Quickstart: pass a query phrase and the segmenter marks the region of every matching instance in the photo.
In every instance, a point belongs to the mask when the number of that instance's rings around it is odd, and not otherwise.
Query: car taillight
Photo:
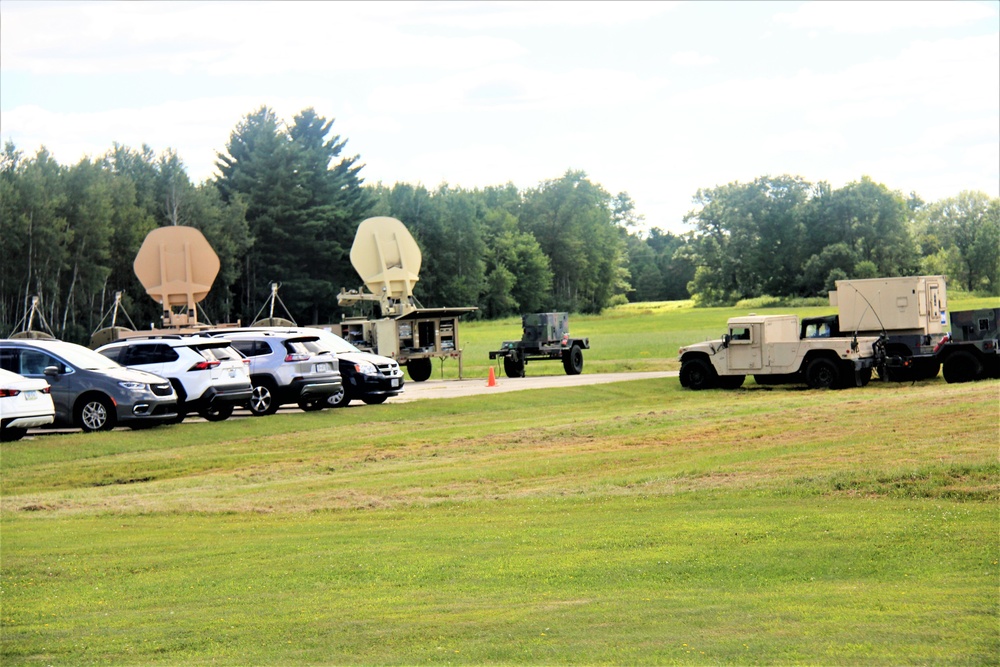
[[[246,358],[243,358],[242,361],[244,364],[244,365],[249,367],[250,363],[250,359]]]
[[[16,396],[20,394],[20,390],[12,389],[0,389],[0,397],[12,397]]]
[[[295,362],[306,361],[310,358],[311,354],[287,354],[284,360],[286,362]]]
[[[195,364],[188,371],[193,371],[208,370],[216,367],[220,365],[221,361],[215,360],[217,361],[202,361]]]

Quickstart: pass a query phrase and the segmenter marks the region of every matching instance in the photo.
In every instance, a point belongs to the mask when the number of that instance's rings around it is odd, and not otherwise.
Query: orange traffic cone
[[[488,380],[487,385],[489,387],[493,387],[497,386],[497,384],[494,369],[491,365],[489,368]]]

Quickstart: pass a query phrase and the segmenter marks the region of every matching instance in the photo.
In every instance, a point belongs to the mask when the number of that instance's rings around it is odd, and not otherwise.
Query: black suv
[[[337,355],[343,383],[343,390],[330,396],[328,402],[335,407],[345,407],[353,400],[360,400],[367,404],[382,404],[390,397],[403,393],[404,389],[404,375],[397,361],[391,358],[364,352],[334,333],[324,329],[315,329],[319,339],[315,344],[318,348],[330,350]]]

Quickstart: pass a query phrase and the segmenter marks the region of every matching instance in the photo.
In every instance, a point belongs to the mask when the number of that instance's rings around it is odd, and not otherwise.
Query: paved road
[[[429,380],[421,383],[406,382],[404,394],[389,399],[389,403],[406,402],[417,400],[439,398],[448,398],[542,388],[580,386],[632,380],[653,379],[678,376],[678,371],[664,371],[660,372],[643,372],[584,374],[574,376],[564,375],[513,378],[502,377],[496,379],[496,386],[490,387],[485,379],[441,380]]]
[[[440,380],[430,380],[420,383],[407,381],[403,395],[390,398],[387,404],[409,402],[428,399],[449,398],[495,393],[500,393],[531,389],[593,385],[613,382],[674,377],[678,376],[678,371],[664,371],[660,372],[642,372],[583,374],[574,376],[562,375],[528,377],[512,379],[506,377],[496,378],[496,386],[490,387],[486,379]],[[29,436],[79,432],[79,429],[29,429]],[[247,410],[239,409],[233,414],[233,419],[252,418]],[[196,416],[190,415],[184,420],[185,424],[205,421]],[[293,412],[299,410],[294,404],[282,407],[282,412]],[[356,409],[365,407],[360,401],[354,401],[350,407]]]

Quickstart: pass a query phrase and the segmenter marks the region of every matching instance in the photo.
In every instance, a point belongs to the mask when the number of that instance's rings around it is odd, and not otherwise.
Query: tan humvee
[[[685,346],[679,350],[681,385],[691,389],[726,388],[733,389],[742,386],[746,375],[753,375],[757,384],[804,383],[813,388],[840,388],[867,384],[878,361],[880,337],[825,337],[821,335],[807,338],[801,337],[799,319],[793,315],[761,316],[752,315],[733,318],[728,321],[728,332],[722,339]]]

